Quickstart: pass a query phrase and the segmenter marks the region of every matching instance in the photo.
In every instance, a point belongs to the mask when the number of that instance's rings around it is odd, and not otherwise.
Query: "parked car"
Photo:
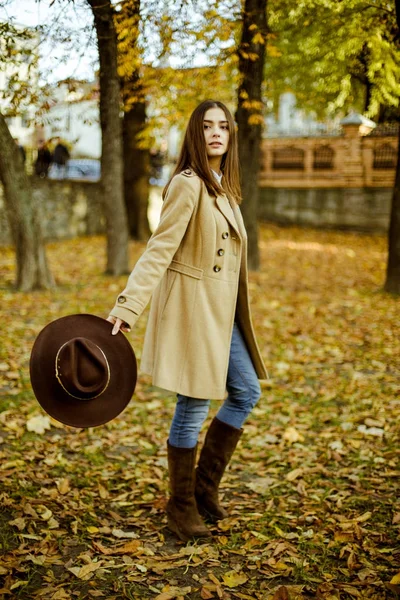
[[[65,172],[62,172],[58,166],[52,163],[47,176],[51,179],[69,179],[91,181],[98,181],[101,177],[101,166],[99,160],[91,159],[69,159],[65,167]]]

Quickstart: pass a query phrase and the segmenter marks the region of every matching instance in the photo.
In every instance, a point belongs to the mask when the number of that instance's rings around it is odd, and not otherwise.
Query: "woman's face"
[[[217,107],[215,108],[211,108],[206,111],[204,117],[204,131],[207,153],[209,159],[221,157],[227,152],[229,144],[229,125],[224,111],[221,108]]]

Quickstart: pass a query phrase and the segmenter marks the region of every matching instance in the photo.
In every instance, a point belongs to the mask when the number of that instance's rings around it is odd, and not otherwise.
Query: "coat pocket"
[[[170,266],[169,264],[168,270],[178,272],[187,275],[196,279],[202,279],[203,275],[203,270],[198,268],[176,260],[172,260]]]

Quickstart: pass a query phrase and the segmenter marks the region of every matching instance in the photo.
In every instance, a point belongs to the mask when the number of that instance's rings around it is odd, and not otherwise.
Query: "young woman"
[[[191,115],[177,166],[163,193],[164,201],[159,224],[149,241],[146,250],[138,261],[108,318],[114,324],[113,332],[128,331],[135,323],[152,297],[141,362],[141,370],[152,376],[153,384],[177,393],[177,402],[167,444],[170,485],[170,496],[167,506],[168,527],[184,541],[194,537],[210,537],[211,533],[202,520],[201,514],[214,521],[226,517],[228,512],[218,502],[219,483],[242,433],[242,425],[260,396],[259,380],[268,377],[256,341],[251,321],[248,292],[245,227],[238,206],[240,202],[239,169],[236,130],[232,115],[223,103],[209,100],[200,104]],[[208,430],[196,469],[197,442],[200,429],[208,413],[210,398],[223,399],[227,396]]]

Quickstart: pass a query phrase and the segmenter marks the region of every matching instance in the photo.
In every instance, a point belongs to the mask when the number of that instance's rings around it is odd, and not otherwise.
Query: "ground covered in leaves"
[[[108,599],[261,599],[382,600],[400,597],[400,523],[398,430],[400,413],[400,300],[382,292],[386,259],[385,237],[266,226],[261,231],[262,271],[251,276],[251,294],[258,337],[271,378],[263,387],[263,396],[245,428],[244,435],[223,482],[224,500],[231,516],[213,528],[213,542],[182,544],[167,530],[164,510],[167,497],[166,442],[174,405],[173,395],[152,387],[148,378],[141,376],[134,398],[123,414],[105,426],[87,430],[68,428],[48,418],[35,400],[29,385],[28,362],[34,338],[48,322],[63,315],[87,312],[106,317],[126,279],[103,276],[105,241],[101,236],[49,244],[48,253],[59,286],[53,292],[13,293],[14,257],[11,249],[1,249],[0,425],[0,597],[57,600]],[[129,337],[139,357],[146,320],[144,315]],[[131,243],[132,265],[143,250],[143,245]],[[211,419],[218,405],[215,401],[209,414]]]

